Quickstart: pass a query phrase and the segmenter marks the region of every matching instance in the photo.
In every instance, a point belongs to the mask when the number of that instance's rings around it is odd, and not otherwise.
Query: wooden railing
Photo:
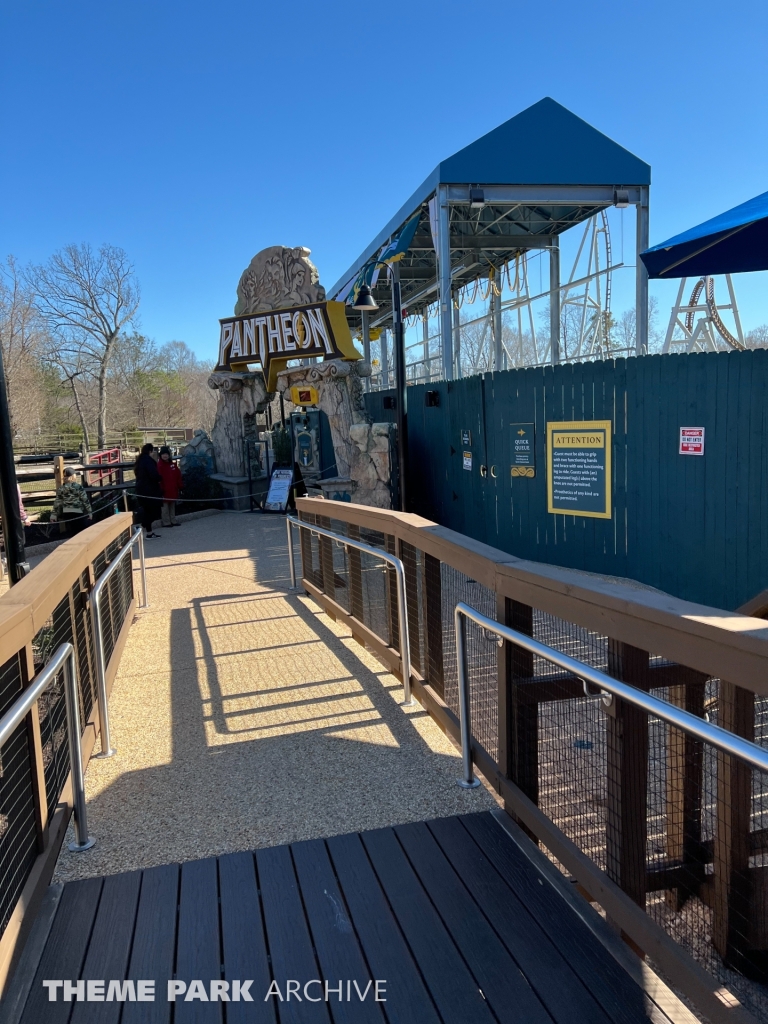
[[[72,811],[63,678],[46,691],[0,751],[0,986],[1,993],[51,877]],[[84,763],[89,759],[99,732],[96,675],[88,599],[90,590],[128,539],[133,517],[121,513],[95,525],[62,544],[0,599],[0,716],[6,712],[63,641],[71,642],[76,652]],[[106,584],[101,599],[107,687],[110,691],[136,605],[130,557]]]
[[[765,980],[768,967],[768,869],[760,866],[768,848],[768,777],[618,700],[610,711],[584,693],[582,683],[521,649],[468,628],[473,761],[529,835],[542,845],[640,953],[649,955],[674,985],[714,1021],[768,1019],[768,998],[750,979]],[[768,623],[758,618],[688,603],[634,583],[521,560],[414,515],[319,499],[297,499],[300,518],[395,553],[405,565],[413,693],[448,734],[459,737],[453,609],[459,600],[600,670],[764,745],[768,744]],[[356,639],[373,650],[396,676],[401,671],[393,586],[381,564],[301,530],[302,586],[331,615],[348,626]]]

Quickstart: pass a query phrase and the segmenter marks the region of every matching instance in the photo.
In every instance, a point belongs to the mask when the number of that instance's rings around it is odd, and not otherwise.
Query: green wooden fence
[[[683,598],[733,610],[768,585],[768,350],[741,352],[659,356],[516,370],[408,387],[409,510],[526,559],[638,580]],[[546,422],[609,419],[613,426],[612,517],[601,519],[548,513],[546,495]],[[512,423],[535,423],[536,476],[511,478]],[[704,457],[679,454],[680,427],[705,427]],[[394,420],[395,412],[382,406],[388,391],[365,396],[374,421]],[[463,451],[472,452],[472,469],[464,469]],[[438,405],[427,404],[427,392],[438,392]],[[469,447],[461,439],[465,430],[472,434]]]

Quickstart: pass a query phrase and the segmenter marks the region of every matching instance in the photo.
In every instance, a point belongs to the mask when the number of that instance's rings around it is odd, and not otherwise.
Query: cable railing
[[[62,671],[64,678],[64,689],[66,705],[66,720],[74,813],[75,840],[68,847],[71,852],[83,852],[95,845],[95,839],[88,836],[88,831],[81,746],[82,731],[79,707],[79,693],[75,650],[72,644],[68,642],[60,645],[47,664],[32,680],[23,693],[0,720],[0,750],[5,744],[33,707]]]
[[[735,999],[759,1021],[768,1024],[768,913],[763,895],[768,866],[768,628],[754,613],[702,608],[629,582],[521,560],[417,516],[338,501],[299,498],[296,505],[303,524],[328,530],[344,547],[301,528],[301,584],[311,597],[392,671],[399,672],[395,571],[348,545],[357,539],[402,561],[413,694],[461,748],[465,785],[481,775],[504,799],[506,808],[557,864],[714,1024],[727,1024]],[[481,616],[455,622],[457,605]]]
[[[106,677],[106,661],[104,643],[104,627],[101,608],[101,596],[110,580],[120,568],[125,558],[131,555],[134,546],[138,546],[142,592],[142,602],[139,607],[148,608],[145,556],[142,527],[136,527],[128,543],[120,551],[94,585],[89,598],[96,666],[97,688],[97,696],[100,720],[100,729],[101,751],[93,756],[98,759],[112,757],[117,752],[111,743]]]
[[[600,700],[606,708],[611,708],[614,698],[618,698],[686,733],[748,763],[762,771],[768,772],[768,751],[758,745],[672,704],[614,678],[527,635],[500,623],[460,601],[454,610],[457,672],[459,682],[461,738],[464,774],[460,784],[468,788],[477,784],[473,774],[469,682],[466,649],[466,619],[472,620],[489,634],[495,634],[502,642],[507,641],[562,669],[582,682],[585,696]],[[588,692],[587,683],[599,687],[600,693],[593,695]]]
[[[402,668],[403,692],[403,706],[413,705],[411,686],[410,643],[406,610],[405,571],[402,561],[397,557],[371,545],[313,524],[308,523],[290,516],[286,516],[286,522],[291,581],[292,588],[296,588],[296,579],[292,527],[305,530],[312,535],[329,539],[344,549],[350,548],[365,553],[390,565],[395,572],[397,581],[397,601],[398,633],[400,640],[400,656]]]

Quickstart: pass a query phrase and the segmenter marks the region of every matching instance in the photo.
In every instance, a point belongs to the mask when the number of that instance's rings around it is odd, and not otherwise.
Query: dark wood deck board
[[[263,996],[269,989],[271,978],[261,906],[259,898],[255,869],[254,855],[250,852],[230,854],[219,858],[219,876],[221,907],[221,921],[225,978],[231,982],[235,980],[242,981],[250,979],[253,983],[249,991],[254,1001],[231,1001],[227,1006],[227,1024],[278,1024],[273,1002],[264,1002]]]
[[[121,1024],[168,1024],[171,1019],[171,1006],[166,997],[167,980],[173,977],[175,963],[178,897],[180,868],[174,864],[150,868],[143,871],[130,965],[127,977],[134,980],[155,980],[155,1002],[125,1003]]]
[[[84,979],[105,981],[103,1003],[76,1002],[72,1011],[71,1024],[120,1024],[121,1003],[115,1000],[107,1001],[109,980],[124,980],[127,972],[141,885],[141,871],[105,877],[84,966],[81,975]]]
[[[395,831],[409,859],[458,948],[466,960],[491,1008],[501,1024],[519,1024],[521,1017],[529,1024],[551,1024],[552,1019],[519,966],[501,945],[498,936],[424,823],[399,826]]]
[[[177,945],[175,977],[186,982],[189,989],[193,980],[201,980],[207,989],[210,981],[221,978],[217,864],[215,857],[182,864],[179,903]],[[176,997],[174,1005],[174,1024],[223,1024],[222,1002],[205,1002],[196,998],[187,1000],[186,995]]]
[[[557,892],[526,858],[520,856],[514,844],[490,815],[468,815],[460,818],[461,823],[476,840],[480,848],[522,900],[528,910],[563,951],[567,951],[569,961],[614,1024],[636,1024],[647,1019],[644,994],[599,941],[574,914],[564,913],[562,899]]]
[[[571,1024],[587,1019],[600,1024],[610,1024],[609,1019],[583,983],[573,965],[572,950],[565,949],[548,934],[535,914],[520,900],[501,875],[496,872],[492,862],[456,818],[430,821],[429,828],[457,872],[464,880],[474,899],[494,928],[557,1024]],[[502,839],[506,839],[500,827],[493,822]]]
[[[334,988],[342,986],[341,994],[332,993],[328,1006],[335,1024],[386,1024],[381,1003],[375,1003],[372,977],[363,956],[346,906],[333,870],[325,843],[321,839],[294,844],[291,848],[305,908],[322,974]],[[346,981],[357,981],[357,990],[353,987],[350,1002],[346,998]],[[365,992],[369,983],[371,988],[362,1002],[357,996],[357,991]],[[311,994],[317,996],[316,985]]]
[[[264,911],[264,916],[274,978],[283,996],[282,1003],[277,997],[272,1000],[277,1004],[281,1024],[331,1024],[326,1002],[315,1003],[304,1000],[302,993],[288,997],[287,986],[288,981],[297,981],[303,984],[320,976],[296,878],[290,848],[283,846],[258,851],[256,855],[257,870]]]
[[[67,1024],[73,1006],[72,1002],[63,1002],[59,991],[59,1000],[55,1003],[49,1002],[47,989],[42,986],[42,981],[50,979],[79,979],[85,958],[103,884],[103,878],[95,878],[70,883],[65,886],[22,1018],[22,1024]]]
[[[212,858],[65,885],[44,944],[25,969],[34,980],[20,1024],[257,1024],[574,1024],[637,1024],[648,1020],[643,993],[558,888],[540,854],[488,812]],[[49,1002],[42,979],[155,979],[155,1002]],[[172,978],[203,981],[208,996],[210,982],[251,981],[251,1001],[166,1000],[166,984]],[[330,1001],[310,1002],[303,986],[314,978],[329,983]],[[377,979],[386,983],[386,1002],[375,1003],[372,988],[362,1003],[356,995]],[[266,997],[274,978],[283,997]],[[301,986],[286,1000],[289,979]],[[308,994],[325,995],[316,983]],[[342,1001],[333,989],[342,980]]]
[[[482,1024],[492,1024],[493,1016],[474,978],[412,869],[392,829],[383,829],[365,833],[362,840],[395,915],[423,975],[445,1024],[464,1024],[468,1020]]]
[[[391,1024],[411,1024],[414,1020],[422,1024],[439,1024],[440,1020],[387,901],[379,886],[375,875],[358,834],[330,838],[327,843],[337,876],[369,966],[375,978],[387,980],[387,1015]]]

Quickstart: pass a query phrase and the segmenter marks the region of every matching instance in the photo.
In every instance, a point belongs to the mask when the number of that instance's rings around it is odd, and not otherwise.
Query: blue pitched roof
[[[619,145],[551,98],[545,97],[440,163],[424,181],[343,276],[327,293],[332,297],[356,272],[433,193],[439,184],[503,185],[578,185],[641,186],[650,184],[650,166]]]
[[[640,253],[651,278],[678,278],[755,271],[768,269],[768,191],[750,200]]]

